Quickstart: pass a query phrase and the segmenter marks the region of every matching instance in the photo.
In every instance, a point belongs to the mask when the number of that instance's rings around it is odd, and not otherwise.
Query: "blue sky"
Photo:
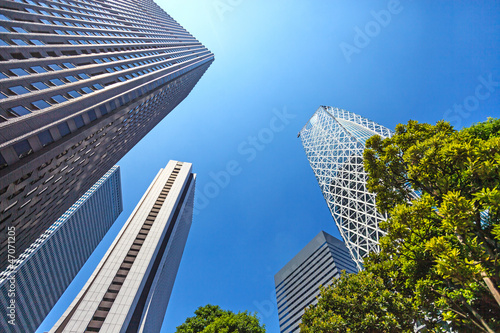
[[[121,165],[124,211],[92,257],[39,330],[43,332],[51,327],[76,295],[160,168],[164,167],[170,159],[192,162],[197,175],[197,210],[166,315],[162,332],[173,332],[197,307],[211,303],[236,312],[246,310],[258,312],[270,333],[279,332],[273,276],[321,230],[340,237],[307,161],[297,133],[321,104],[344,108],[391,128],[410,119],[433,123],[443,118],[459,128],[484,120],[489,116],[499,117],[500,87],[500,1],[394,1],[202,0],[162,0],[158,4],[215,54],[215,61],[189,96],[117,164]],[[233,173],[228,178],[220,175],[228,168]],[[218,186],[213,179],[221,176]]]

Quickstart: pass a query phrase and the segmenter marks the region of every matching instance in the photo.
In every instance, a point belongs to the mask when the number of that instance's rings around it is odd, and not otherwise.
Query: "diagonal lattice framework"
[[[363,258],[370,252],[379,250],[378,243],[380,238],[384,233],[378,227],[379,222],[384,220],[388,217],[377,212],[375,205],[375,195],[368,192],[366,185],[367,176],[363,166],[363,152],[366,140],[373,135],[379,135],[384,138],[393,135],[390,130],[365,118],[343,109],[321,106],[302,129],[299,134],[307,156],[328,206],[339,230],[358,268],[362,269]]]

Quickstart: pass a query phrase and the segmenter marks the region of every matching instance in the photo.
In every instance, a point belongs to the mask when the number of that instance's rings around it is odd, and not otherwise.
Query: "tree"
[[[377,194],[377,207],[382,212],[388,212],[391,217],[380,225],[388,234],[380,240],[381,253],[367,260],[367,270],[377,275],[389,275],[394,291],[413,298],[427,324],[441,314],[445,322],[450,321],[453,329],[492,332],[500,330],[500,256],[500,226],[499,222],[500,192],[500,120],[488,119],[488,121],[457,132],[447,122],[438,122],[435,126],[411,121],[406,125],[397,125],[395,136],[382,140],[378,135],[367,140],[364,156],[366,170],[368,174],[368,189]]]
[[[377,207],[380,212],[388,214],[389,218],[379,226],[387,233],[380,241],[380,253],[372,253],[365,259],[364,266],[366,270],[355,275],[344,276],[330,287],[323,289],[317,305],[309,308],[303,316],[302,332],[391,332],[417,329],[427,332],[442,332],[452,330],[472,332],[500,332],[500,119],[489,120],[458,131],[443,120],[434,125],[410,121],[405,125],[397,125],[394,136],[385,139],[375,136],[367,140],[364,155],[365,169],[368,175],[367,188],[377,195]]]
[[[411,303],[411,299],[405,297],[386,288],[383,280],[372,273],[363,270],[357,274],[344,274],[330,286],[321,289],[318,303],[307,308],[302,318],[301,333],[358,332],[362,333],[381,332],[413,332],[416,313]]]
[[[265,329],[264,325],[260,325],[259,319],[256,316],[256,314],[251,314],[246,311],[237,313],[237,314],[227,310],[223,310],[218,306],[209,304],[198,308],[195,312],[195,316],[187,318],[185,323],[177,327],[176,333],[265,333]]]

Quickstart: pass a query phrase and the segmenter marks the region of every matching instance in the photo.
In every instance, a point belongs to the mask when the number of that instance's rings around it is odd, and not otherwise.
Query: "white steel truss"
[[[362,269],[363,258],[371,251],[379,251],[379,238],[385,234],[378,226],[380,221],[384,221],[387,217],[377,212],[375,204],[375,195],[367,191],[366,184],[367,176],[363,166],[363,152],[366,140],[373,135],[379,135],[384,138],[393,135],[390,130],[365,118],[343,109],[321,106],[302,129],[299,134],[308,159],[336,224],[344,241],[359,269]]]

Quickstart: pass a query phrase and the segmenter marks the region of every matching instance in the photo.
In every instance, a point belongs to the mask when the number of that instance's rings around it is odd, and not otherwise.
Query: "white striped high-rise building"
[[[50,333],[75,332],[73,333],[90,332],[116,333],[120,332],[135,333],[139,332],[156,333],[160,331],[164,317],[192,221],[196,175],[192,173],[192,165],[187,163],[171,161],[157,175],[117,236],[90,278],[70,306],[52,329]]]

